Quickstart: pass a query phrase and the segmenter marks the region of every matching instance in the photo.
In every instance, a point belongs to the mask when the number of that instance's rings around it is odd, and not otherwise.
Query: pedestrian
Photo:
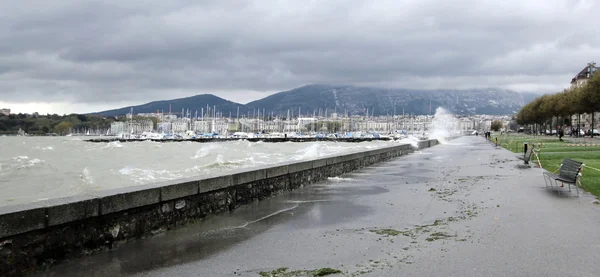
[[[560,142],[561,141],[563,141],[562,138],[564,135],[564,130],[561,128],[559,128],[558,133]]]

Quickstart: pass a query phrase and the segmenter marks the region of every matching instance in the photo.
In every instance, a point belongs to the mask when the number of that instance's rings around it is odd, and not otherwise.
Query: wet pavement
[[[123,244],[115,250],[68,262],[54,267],[40,276],[259,276],[260,272],[270,272],[282,267],[289,268],[286,272],[297,270],[313,270],[328,267],[341,270],[343,276],[599,276],[600,266],[600,205],[592,203],[595,198],[589,195],[576,196],[575,191],[569,193],[567,189],[546,189],[540,168],[523,169],[513,153],[493,146],[480,137],[462,137],[443,144],[403,157],[249,205],[226,214],[211,216],[197,223],[149,238]]]

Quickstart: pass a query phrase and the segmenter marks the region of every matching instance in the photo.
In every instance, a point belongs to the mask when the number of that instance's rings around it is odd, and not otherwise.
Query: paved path
[[[540,169],[519,169],[513,154],[503,149],[498,149],[480,137],[462,137],[443,144],[411,155],[260,202],[225,215],[213,216],[202,222],[152,238],[126,244],[116,250],[58,266],[42,276],[259,276],[259,272],[285,267],[295,270],[308,270],[327,267],[340,269],[349,276],[600,276],[600,206],[591,202],[595,199],[588,195],[577,197],[563,189],[561,193],[545,188]],[[388,236],[396,230],[403,233]]]

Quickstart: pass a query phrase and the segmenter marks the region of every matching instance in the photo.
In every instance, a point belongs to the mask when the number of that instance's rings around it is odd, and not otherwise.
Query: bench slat
[[[552,174],[551,178],[564,182],[575,183],[578,177],[582,163],[571,159],[564,159],[562,164],[560,168],[559,169],[559,173],[558,175]]]

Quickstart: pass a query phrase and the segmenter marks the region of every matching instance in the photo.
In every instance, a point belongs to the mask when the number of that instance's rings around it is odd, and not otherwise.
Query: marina
[[[178,140],[172,139],[146,139],[142,138],[136,139],[117,139],[119,138],[112,139],[100,138],[85,140],[89,142],[104,143],[117,141],[120,142],[139,142],[143,141],[162,142],[197,142],[202,143],[236,141],[240,139],[251,142],[269,142],[273,143],[290,142],[315,142],[319,141],[340,142],[358,142],[381,141],[395,140],[393,137],[374,137],[370,138],[360,137],[356,138],[352,137],[344,138],[332,137],[288,137],[290,138],[272,137],[236,138],[211,138],[202,138],[182,139]]]

